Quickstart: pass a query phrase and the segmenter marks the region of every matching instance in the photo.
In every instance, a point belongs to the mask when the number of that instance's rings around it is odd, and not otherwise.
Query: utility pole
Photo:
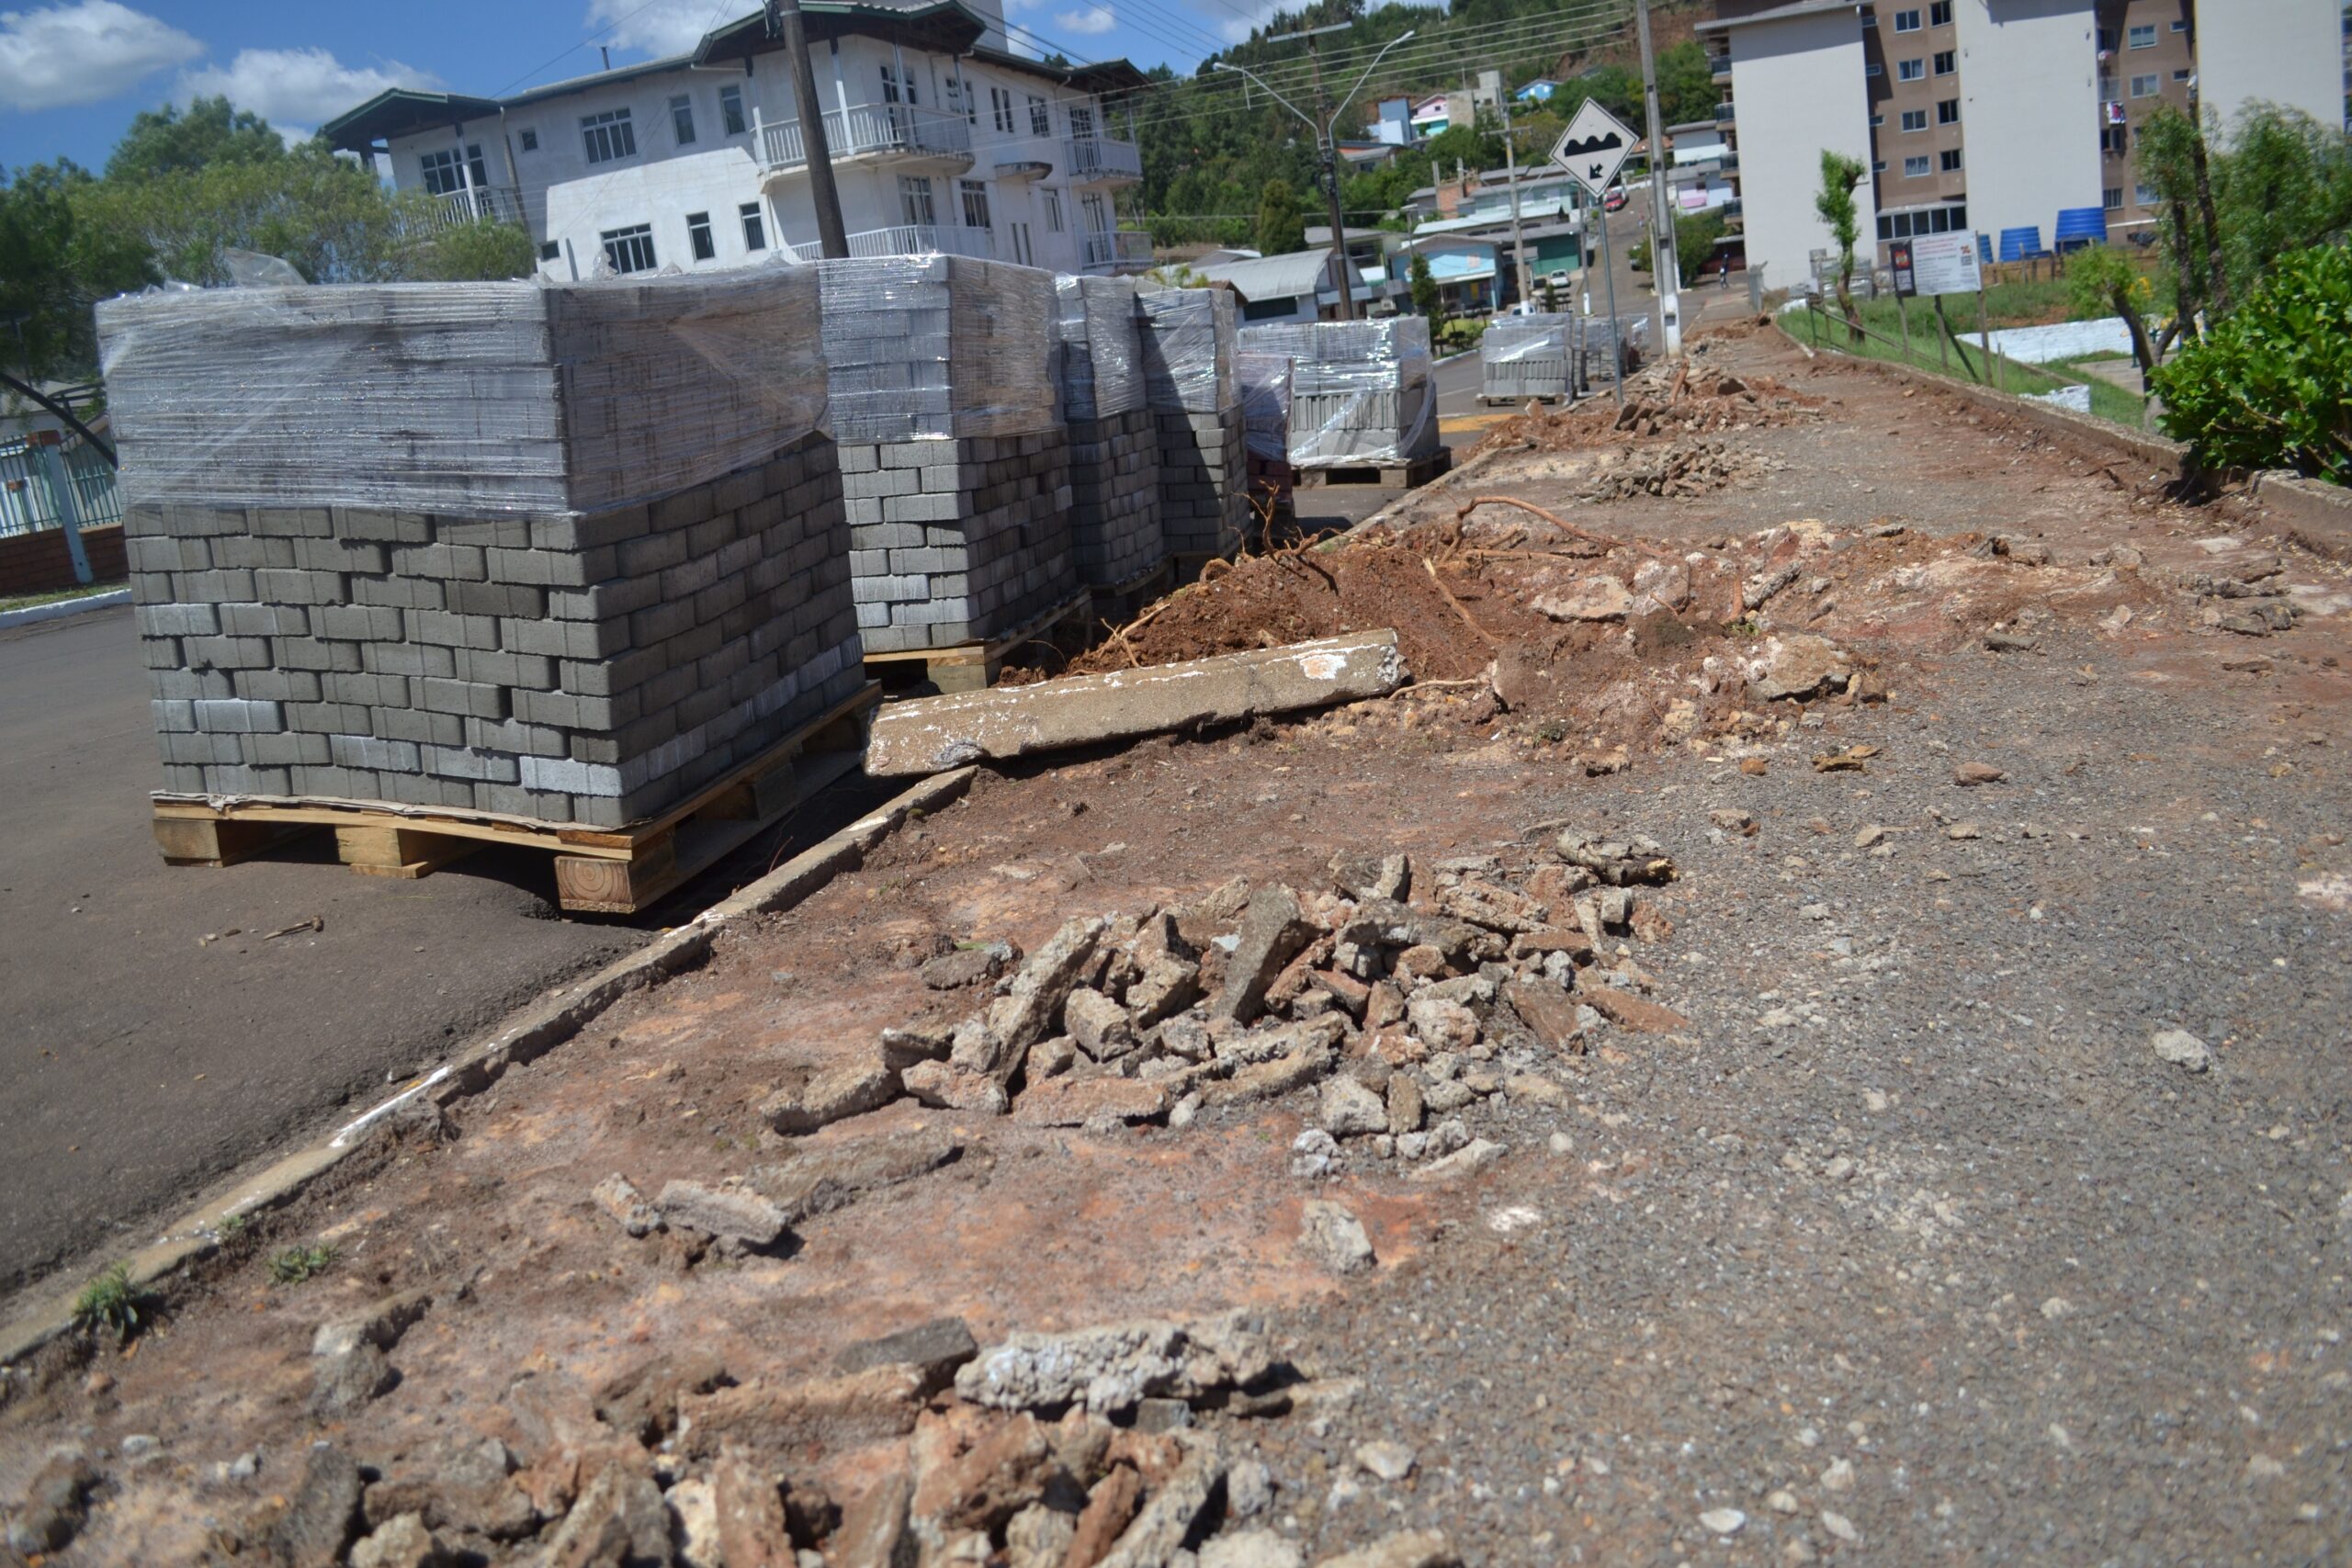
[[[1507,88],[1498,99],[1505,130],[1506,166],[1510,203],[1510,222],[1518,299],[1523,304],[1531,301],[1531,272],[1521,231],[1521,193],[1518,185],[1509,92]]]
[[[1351,269],[1348,257],[1337,166],[1335,129],[1339,118],[1388,51],[1415,36],[1411,28],[1384,46],[1321,124],[1272,88],[1264,80],[1244,67],[1216,60],[1212,69],[1242,74],[1314,130],[1325,170],[1331,231],[1338,259],[1338,300],[1342,320],[1355,320]],[[1317,92],[1317,108],[1320,113],[1324,105],[1319,68],[1312,39],[1322,33],[1346,29],[1353,24],[1342,23],[1263,39],[1269,43],[1307,39]]]
[[[1647,135],[1651,170],[1651,223],[1654,251],[1652,274],[1659,302],[1663,355],[1668,357],[1679,356],[1682,349],[1679,315],[1679,266],[1672,213],[1668,204],[1664,137],[1655,61],[1652,49],[1647,0],[1636,0],[1637,28],[1645,85]]]
[[[769,37],[782,37],[790,60],[805,155],[811,178],[811,193],[820,233],[820,254],[824,259],[846,259],[850,254],[811,62],[808,53],[799,0],[765,0]]]

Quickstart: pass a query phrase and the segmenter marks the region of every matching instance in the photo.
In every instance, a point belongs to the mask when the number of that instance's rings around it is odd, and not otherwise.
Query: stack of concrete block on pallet
[[[1080,581],[1096,587],[1123,585],[1154,570],[1168,555],[1161,522],[1158,432],[1145,400],[1135,288],[1125,278],[1059,276],[1055,280],[1058,306],[1056,325],[1060,390],[1070,445],[1071,525],[1075,560]]]
[[[1252,504],[1287,504],[1293,498],[1293,479],[1287,454],[1294,371],[1292,360],[1286,355],[1244,352],[1236,355],[1237,380],[1244,410],[1245,444]]]
[[[1482,397],[1491,400],[1572,397],[1575,378],[1571,355],[1572,332],[1577,318],[1564,312],[1498,317],[1481,337]]]
[[[1583,382],[1587,387],[1608,387],[1614,383],[1622,373],[1633,368],[1647,338],[1647,318],[1593,316],[1581,321]]]
[[[1290,461],[1298,469],[1317,469],[1411,463],[1436,452],[1438,434],[1427,321],[1418,315],[1369,321],[1267,324],[1243,328],[1239,336],[1245,351],[1288,355],[1294,362],[1289,442]]]
[[[1056,300],[1052,274],[1008,264],[937,255],[822,261],[827,370],[851,530],[853,593],[867,654],[952,647],[998,637],[1069,597],[1078,587],[1071,547],[1069,434],[1060,422],[1052,365]]]
[[[1147,394],[1159,433],[1163,528],[1170,552],[1180,556],[1232,555],[1250,523],[1246,464],[1246,428],[1235,370],[1238,338],[1235,297],[1222,288],[1139,289],[1141,344]]]
[[[125,532],[169,794],[348,799],[488,812],[610,828],[662,811],[855,694],[862,682],[838,471],[826,433],[816,279],[779,266],[734,274],[552,286],[521,283],[244,288],[128,297],[100,305],[97,321],[127,506]]]

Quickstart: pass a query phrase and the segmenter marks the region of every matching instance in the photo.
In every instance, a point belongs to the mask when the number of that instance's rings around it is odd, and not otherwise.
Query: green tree
[[[2067,257],[2065,276],[2071,301],[2078,317],[2094,319],[2116,314],[2123,319],[2130,332],[2135,361],[2144,372],[2155,368],[2157,355],[2147,330],[2146,316],[2154,302],[2154,290],[2147,276],[2127,254],[2110,245],[2098,245],[2076,252]]]
[[[486,220],[453,225],[436,232],[418,247],[408,275],[422,281],[496,281],[530,276],[537,268],[537,247],[529,233],[517,223]]]
[[[1686,39],[1656,54],[1662,123],[1667,125],[1713,119],[1717,103],[1722,100],[1705,50],[1694,39]]]
[[[1304,212],[1296,194],[1288,182],[1279,178],[1268,181],[1262,189],[1257,211],[1255,230],[1256,248],[1265,256],[1292,253],[1306,249]]]
[[[1715,254],[1715,243],[1724,230],[1725,220],[1720,209],[1708,209],[1690,213],[1677,213],[1675,220],[1675,246],[1680,284],[1686,288],[1697,284],[1701,268]]]
[[[416,192],[390,197],[371,172],[311,142],[277,160],[221,162],[154,178],[96,181],[74,190],[76,222],[140,246],[164,277],[215,287],[230,281],[219,257],[222,248],[235,247],[285,258],[311,282],[372,282],[405,279],[430,222],[431,199]]]
[[[1410,295],[1415,310],[1428,321],[1433,334],[1439,329],[1442,310],[1441,291],[1430,271],[1426,256],[1417,252],[1413,256],[1408,268]]]
[[[171,105],[138,114],[110,156],[105,172],[108,179],[141,179],[178,173],[191,173],[217,164],[273,162],[288,155],[284,139],[260,115],[234,109],[225,95],[194,99],[184,115]]]
[[[92,307],[96,300],[153,282],[143,247],[127,237],[78,220],[75,195],[96,182],[72,164],[21,169],[0,186],[0,321],[12,329],[0,335],[0,360],[28,380],[90,374],[97,366]]]
[[[1849,284],[1859,234],[1859,220],[1854,192],[1869,172],[1862,161],[1825,148],[1820,154],[1821,186],[1815,197],[1815,212],[1828,227],[1838,249],[1835,291],[1853,344],[1860,344],[1865,337]]]
[[[2239,307],[2149,378],[2165,405],[2163,422],[2167,434],[2190,443],[2207,467],[2286,468],[2352,484],[2352,247],[2331,243],[2281,256]]]

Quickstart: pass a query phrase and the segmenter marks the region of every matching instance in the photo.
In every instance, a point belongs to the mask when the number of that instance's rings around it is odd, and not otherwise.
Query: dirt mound
[[[1623,410],[1610,398],[1593,397],[1560,411],[1535,408],[1493,427],[1479,446],[1532,446],[1544,450],[1566,450],[1616,444],[1629,437],[1711,433],[1781,425],[1821,417],[1821,400],[1789,389],[1766,375],[1736,375],[1708,365],[1703,343],[1681,365],[1661,362],[1627,378]]]

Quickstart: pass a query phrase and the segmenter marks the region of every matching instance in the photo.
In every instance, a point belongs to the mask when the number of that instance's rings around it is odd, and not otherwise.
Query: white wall
[[[1809,276],[1811,252],[1834,249],[1834,239],[1815,210],[1823,150],[1837,151],[1860,160],[1866,170],[1872,156],[1861,29],[1858,11],[1843,8],[1728,28],[1747,265],[1765,267],[1767,288],[1792,288]],[[1858,218],[1857,261],[1867,263],[1877,228],[1872,183],[1866,177],[1855,192]]]
[[[2198,0],[2194,13],[2199,109],[2219,118],[2226,133],[2245,103],[2257,98],[2301,110],[2324,125],[2342,129],[2344,96],[2340,0]]]
[[[2105,180],[2098,146],[2096,22],[2090,0],[1955,0],[1970,227],[1991,237],[1996,254],[2001,229],[2035,225],[2046,248],[2054,239],[2057,212],[2064,208],[2101,208]]]

